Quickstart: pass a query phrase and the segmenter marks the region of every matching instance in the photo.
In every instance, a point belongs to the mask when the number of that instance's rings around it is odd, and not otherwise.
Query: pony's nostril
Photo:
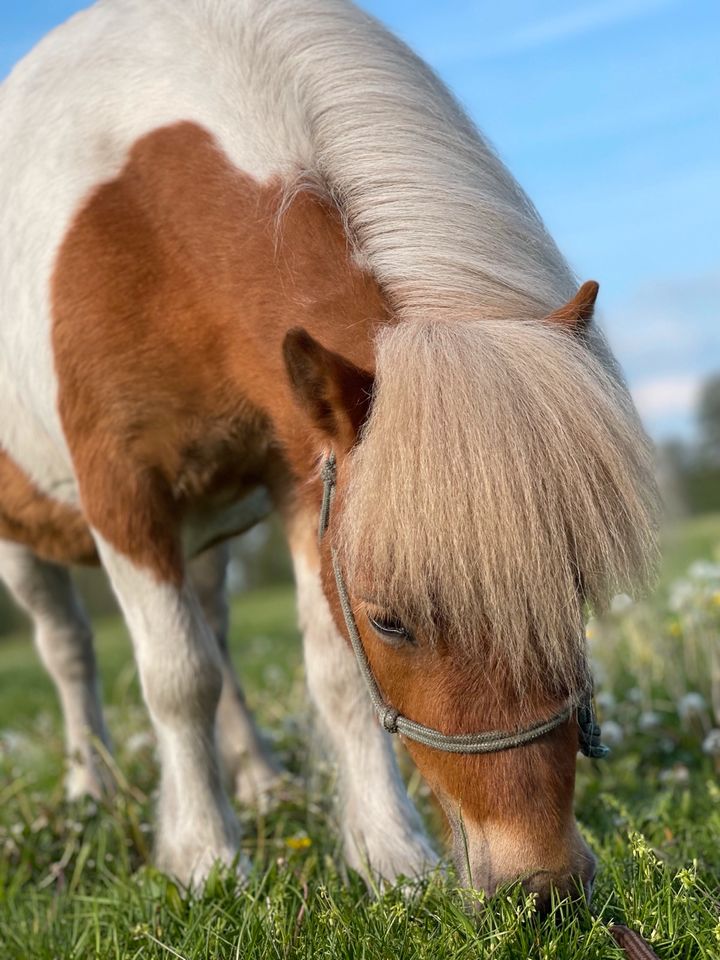
[[[596,870],[594,860],[583,864],[582,868],[575,873],[560,877],[556,876],[545,883],[533,885],[527,887],[537,894],[537,912],[542,916],[549,914],[553,906],[562,900],[569,901],[578,907],[590,903]]]
[[[549,914],[553,901],[553,891],[552,886],[548,885],[541,888],[535,888],[532,892],[535,897],[536,910],[542,919]]]

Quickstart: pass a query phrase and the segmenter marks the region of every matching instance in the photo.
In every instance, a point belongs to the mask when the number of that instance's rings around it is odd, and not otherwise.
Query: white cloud
[[[652,283],[646,283],[610,306],[601,318],[612,348],[627,376],[636,405],[654,438],[686,435],[693,430],[700,390],[707,377],[720,371],[720,271],[715,269],[699,275],[659,277]]]
[[[720,366],[720,267],[706,273],[691,276],[658,277],[651,283],[647,282],[619,301],[612,302],[601,312],[600,319],[614,349],[635,380],[646,373],[661,374],[715,372]]]
[[[637,407],[642,417],[648,420],[663,417],[692,414],[696,406],[702,379],[697,376],[688,374],[686,375],[667,376],[644,380],[631,385],[632,394]]]
[[[675,4],[678,0],[605,0],[601,2],[570,4],[568,9],[532,22],[532,15],[537,8],[537,4],[511,3],[505,7],[505,16],[496,9],[489,12],[486,6],[472,6],[477,15],[475,19],[468,13],[468,24],[477,24],[477,34],[462,38],[455,36],[444,41],[437,37],[442,34],[442,26],[435,23],[435,38],[431,46],[425,45],[424,52],[432,62],[445,64],[470,59],[493,59],[537,49],[610,27],[616,24],[649,16],[666,7]],[[509,20],[523,25],[511,30],[492,29]]]
[[[508,52],[524,51],[592,32],[622,22],[644,16],[670,4],[675,0],[616,0],[612,2],[586,4],[553,17],[546,18],[514,33],[499,42],[498,46]]]

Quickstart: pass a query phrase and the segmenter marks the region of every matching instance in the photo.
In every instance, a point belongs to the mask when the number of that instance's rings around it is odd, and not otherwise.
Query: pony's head
[[[650,451],[625,388],[596,331],[588,325],[598,286],[586,283],[573,301],[542,321],[407,321],[383,328],[376,340],[376,370],[364,372],[299,331],[289,334],[284,351],[296,392],[337,459],[337,482],[327,534],[323,539],[324,586],[340,629],[345,630],[331,567],[331,547],[343,568],[362,644],[384,699],[406,717],[447,734],[513,731],[552,717],[566,705],[581,702],[590,682],[584,639],[585,607],[602,608],[611,596],[648,574],[654,557],[653,487]],[[489,892],[518,878],[545,900],[553,889],[572,894],[591,887],[595,860],[578,832],[573,810],[578,728],[574,716],[531,744],[491,754],[456,754],[406,740],[409,751],[443,806],[452,829],[458,870],[464,881]]]

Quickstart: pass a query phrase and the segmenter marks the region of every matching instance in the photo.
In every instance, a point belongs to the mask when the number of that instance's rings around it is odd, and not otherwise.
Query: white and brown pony
[[[2,577],[36,620],[39,649],[60,691],[74,764],[71,791],[102,789],[89,735],[105,738],[88,628],[62,564],[99,555],[125,615],[162,759],[156,861],[183,881],[201,880],[214,861],[235,861],[237,826],[222,785],[215,743],[247,762],[233,768],[241,797],[273,777],[222,649],[222,558],[215,557],[196,588],[186,557],[251,525],[265,496],[282,517],[295,566],[308,686],[339,763],[345,848],[349,864],[387,879],[421,873],[435,858],[398,776],[391,741],[374,714],[347,639],[330,559],[338,557],[369,666],[386,701],[405,716],[447,734],[518,729],[547,719],[584,696],[588,682],[582,612],[646,573],[653,552],[652,483],[648,448],[624,385],[591,319],[598,285],[579,286],[525,195],[434,74],[375,21],[345,0],[103,0],[49,35],[0,88],[0,524]],[[542,895],[592,881],[593,859],[577,830],[572,808],[578,728],[574,714],[532,744],[491,754],[453,753],[408,741],[413,758],[449,814],[463,879],[489,891],[517,877]],[[337,459],[337,480],[327,534],[318,545],[322,459],[332,451]]]

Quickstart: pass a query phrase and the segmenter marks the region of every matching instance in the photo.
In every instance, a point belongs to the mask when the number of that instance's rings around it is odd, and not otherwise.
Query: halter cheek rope
[[[352,609],[347,588],[335,549],[331,547],[332,564],[339,598],[350,642],[374,708],[382,726],[389,734],[399,734],[426,746],[450,753],[475,754],[493,753],[526,745],[545,735],[570,719],[574,709],[570,704],[549,719],[515,732],[493,731],[476,734],[461,734],[449,735],[405,717],[386,702],[377,684],[364,648]],[[600,728],[596,721],[591,697],[589,693],[577,709],[577,720],[580,731],[579,748],[584,755],[594,759],[605,757],[610,750],[600,742]],[[328,528],[331,502],[336,481],[336,457],[332,452],[323,463],[321,474],[324,490],[319,520],[318,537],[322,539]]]

